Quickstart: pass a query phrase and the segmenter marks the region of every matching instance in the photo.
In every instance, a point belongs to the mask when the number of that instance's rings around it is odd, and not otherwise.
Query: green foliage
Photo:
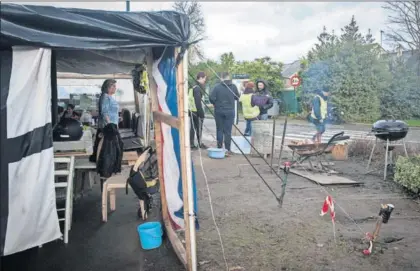
[[[373,39],[370,31],[364,36],[359,31],[356,21],[353,16],[349,24],[340,30],[343,32],[338,37],[333,30],[330,34],[324,26],[323,32],[318,37],[318,42],[308,54],[308,59],[309,63],[302,74],[303,84],[302,90],[303,94],[303,100],[309,103],[312,98],[313,92],[328,86],[332,94],[332,102],[336,104],[344,114],[347,121],[364,122],[370,122],[375,120],[380,117],[381,93],[388,87],[391,77],[387,68],[387,62],[381,58],[379,48],[373,44]]]
[[[394,180],[400,184],[416,193],[420,192],[420,156],[410,157],[405,157],[401,156],[397,159]]]
[[[246,74],[250,75],[250,80],[254,81],[258,79],[262,79],[266,81],[270,90],[275,97],[283,88],[283,82],[281,76],[280,77],[283,66],[283,63],[274,61],[269,57],[264,57],[262,58],[258,58],[253,61],[244,61],[236,62],[232,70],[233,73]]]
[[[194,65],[190,65],[189,68],[189,72],[194,78],[191,78],[191,76],[188,76],[189,87],[190,86],[192,86],[196,84],[195,79],[196,76],[198,72],[203,71],[207,76],[207,84],[212,87],[213,86],[219,81],[217,74],[218,73],[225,71],[225,70],[221,64],[215,61],[209,59],[205,61],[202,61]]]
[[[398,57],[394,60],[390,60],[390,68],[392,76],[392,79],[390,84],[381,95],[381,113],[383,117],[391,116],[398,119],[408,119],[420,116],[420,82],[416,81],[420,78],[416,75],[416,72],[405,64],[401,57]]]
[[[252,61],[236,61],[232,52],[222,54],[219,61],[208,60],[200,62],[195,65],[190,65],[189,70],[195,76],[200,71],[204,71],[208,77],[208,83],[210,87],[213,87],[215,83],[219,81],[217,73],[225,71],[228,71],[232,74],[247,74],[250,76],[250,80],[262,79],[266,81],[270,90],[274,95],[283,88],[283,82],[280,75],[284,64],[272,60],[268,57],[258,58]],[[189,79],[190,86],[196,83],[190,77]]]
[[[228,52],[230,53],[223,53],[220,58],[221,67],[225,70],[223,71],[232,72],[235,64],[236,63],[235,58],[232,52]]]

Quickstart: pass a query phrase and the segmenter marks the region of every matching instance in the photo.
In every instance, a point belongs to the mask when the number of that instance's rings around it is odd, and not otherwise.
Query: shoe
[[[233,155],[234,154],[230,151],[226,151],[225,156],[225,157],[229,157]]]
[[[192,145],[190,149],[193,150],[197,150],[199,148],[197,146],[193,145],[193,147]]]
[[[201,149],[208,149],[208,146],[204,145],[206,144],[201,143],[200,146]]]

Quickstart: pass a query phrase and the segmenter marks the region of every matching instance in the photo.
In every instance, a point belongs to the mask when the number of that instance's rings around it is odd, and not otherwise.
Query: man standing
[[[318,90],[317,89],[316,94],[312,102],[312,111],[310,117],[310,118],[312,122],[316,127],[316,129],[317,133],[313,136],[313,140],[317,143],[321,143],[321,138],[326,129],[325,127],[325,123],[327,116],[327,112],[328,108],[327,99],[330,93],[328,88],[324,87],[322,91]]]
[[[203,149],[207,149],[207,146],[202,143],[202,132],[203,122],[205,117],[204,112],[202,105],[202,91],[205,91],[206,76],[204,72],[199,72],[196,77],[196,81],[199,85],[195,85],[192,89],[189,89],[189,97],[188,95],[189,103],[190,127],[190,143],[192,149],[202,148]],[[197,146],[194,145],[194,140],[196,134],[197,140]]]
[[[222,72],[220,78],[221,76],[221,82],[216,85],[212,91],[209,98],[210,102],[214,105],[214,109],[216,125],[217,135],[217,148],[223,148],[223,140],[224,142],[224,146],[227,151],[227,155],[231,155],[231,142],[232,128],[234,123],[235,113],[235,103],[239,98],[239,93],[237,87],[232,82],[230,76],[228,72]]]
[[[259,120],[268,120],[268,111],[272,106],[273,108],[273,99],[271,96],[267,86],[266,82],[262,80],[257,80],[256,82],[257,88],[256,92],[256,96],[260,96],[260,98],[264,98],[265,102],[263,105],[259,106],[260,111]]]

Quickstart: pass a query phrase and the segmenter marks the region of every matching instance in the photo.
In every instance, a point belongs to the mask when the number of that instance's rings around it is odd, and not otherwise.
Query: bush
[[[402,185],[415,193],[419,193],[420,189],[420,155],[412,157],[408,157],[400,156],[397,161],[396,165],[395,170],[394,180],[398,183]]]

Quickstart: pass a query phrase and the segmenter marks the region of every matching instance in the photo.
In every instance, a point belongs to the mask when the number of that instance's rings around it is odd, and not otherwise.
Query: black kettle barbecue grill
[[[407,157],[408,155],[404,140],[408,133],[409,129],[408,125],[404,122],[399,120],[379,120],[373,124],[372,129],[372,133],[375,135],[376,139],[371,152],[367,166],[368,173],[370,165],[376,146],[378,143],[378,139],[386,142],[385,149],[385,158],[384,177],[385,181],[387,176],[388,171],[393,172],[394,165],[392,161],[392,153],[393,149],[397,146],[403,146]],[[389,143],[402,140],[401,144]]]
[[[407,136],[409,130],[408,126],[405,122],[398,120],[380,120],[376,122],[375,122],[372,127],[372,131],[377,138],[383,140],[395,141],[403,139]]]

